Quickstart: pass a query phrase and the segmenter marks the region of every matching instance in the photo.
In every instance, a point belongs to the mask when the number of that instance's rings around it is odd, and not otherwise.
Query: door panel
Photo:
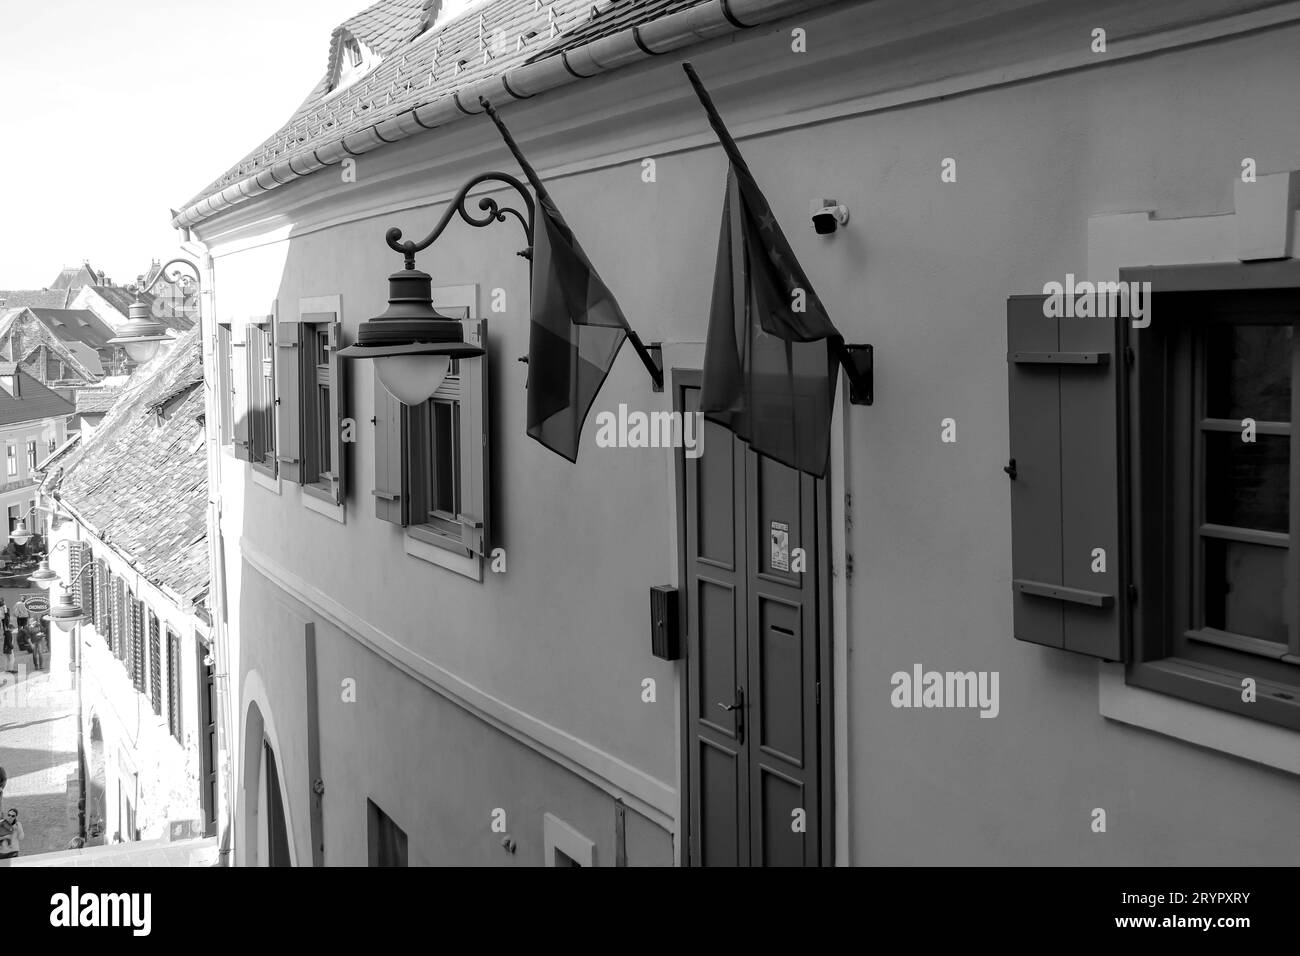
[[[680,458],[682,481],[683,614],[686,648],[684,751],[687,755],[684,811],[688,814],[689,860],[696,865],[819,865],[822,861],[822,725],[818,695],[823,656],[818,588],[822,547],[817,508],[824,508],[824,483],[756,454],[722,427],[706,422],[703,455],[697,459]],[[678,404],[687,412],[698,410],[698,388],[682,388]]]

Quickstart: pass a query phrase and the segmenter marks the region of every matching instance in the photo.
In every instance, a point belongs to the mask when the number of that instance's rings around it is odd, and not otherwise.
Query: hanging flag
[[[613,295],[599,276],[531,166],[527,162],[491,106],[483,103],[537,194],[531,258],[531,307],[528,367],[527,434],[572,462],[576,462],[583,423],[625,339],[631,336],[640,353],[644,353]]]
[[[692,66],[683,65],[730,161],[702,377],[701,406],[706,418],[725,426],[757,452],[819,478],[825,475],[829,457],[831,423],[839,365],[845,356],[844,343],[794,255],[767,202]]]

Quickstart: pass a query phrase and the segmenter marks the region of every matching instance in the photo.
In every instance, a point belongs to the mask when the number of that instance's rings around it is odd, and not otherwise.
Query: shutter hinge
[[[1130,605],[1136,605],[1138,601],[1138,588],[1134,585],[1130,584],[1128,587],[1128,596]]]
[[[1125,360],[1127,365],[1132,366],[1135,362],[1135,352],[1131,346],[1126,346],[1124,351],[1125,353]]]
[[[846,553],[845,558],[845,569],[846,579],[852,579],[854,568],[854,559],[852,553]]]

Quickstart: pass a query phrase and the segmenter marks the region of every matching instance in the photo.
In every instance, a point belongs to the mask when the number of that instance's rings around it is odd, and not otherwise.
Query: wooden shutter
[[[169,732],[178,742],[182,742],[180,662],[180,639],[169,629],[167,633],[168,657],[168,708]]]
[[[90,549],[84,542],[77,542],[72,548],[74,557],[71,570],[73,574],[80,572],[78,580],[79,593],[78,598],[83,613],[88,621],[92,623],[96,620],[95,593],[95,566],[87,566],[91,558]]]
[[[159,625],[158,618],[151,613],[149,617],[149,647],[152,709],[155,714],[161,716],[162,708],[161,663]]]
[[[1113,661],[1124,659],[1123,633],[1127,626],[1126,555],[1121,553],[1119,387],[1123,364],[1122,320],[1043,316],[1043,296],[1017,296],[1008,300],[1009,432],[1014,471],[1011,486],[1014,635],[1017,639]],[[1093,571],[1102,564],[1097,549],[1104,553],[1104,571]]]
[[[372,493],[376,500],[376,516],[382,520],[404,526],[409,523],[409,498],[404,461],[404,441],[407,431],[407,408],[388,392],[373,370],[375,410],[374,428],[375,442],[375,478]]]
[[[302,360],[301,325],[297,322],[279,322],[275,343],[274,378],[275,386],[276,450],[280,476],[297,483],[302,483],[302,468],[301,451],[303,435],[302,418]]]
[[[344,454],[348,444],[343,441],[344,418],[347,414],[347,369],[350,364],[337,354],[342,345],[342,327],[340,322],[332,322],[327,325],[328,364],[330,379],[330,399],[331,483],[336,504],[342,504],[347,494],[345,483],[347,464]]]
[[[462,531],[462,544],[474,554],[487,555],[490,538],[489,528],[490,494],[488,363],[489,355],[478,358],[460,360],[461,472],[461,512],[458,516]],[[481,319],[467,319],[462,322],[466,342],[487,348],[486,321]]]
[[[144,694],[146,689],[145,680],[145,650],[143,640],[143,620],[144,606],[142,602],[132,598],[130,603],[131,665],[133,684],[138,693]]]
[[[216,370],[216,379],[219,444],[224,445],[233,442],[233,415],[231,374],[232,348],[232,329],[226,324],[217,324],[214,339],[214,363]]]
[[[253,383],[251,354],[253,350],[248,343],[251,326],[246,324],[242,327],[244,334],[242,340],[231,340],[231,393],[233,424],[233,448],[237,458],[247,461],[252,460],[250,418],[253,405],[249,399]]]

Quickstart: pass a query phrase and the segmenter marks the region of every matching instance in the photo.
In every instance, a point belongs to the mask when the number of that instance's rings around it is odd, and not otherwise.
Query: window
[[[1147,557],[1138,584],[1140,592],[1163,591],[1163,614],[1140,613],[1135,623],[1135,664],[1130,673],[1131,683],[1300,729],[1300,510],[1290,501],[1300,484],[1300,435],[1293,430],[1300,394],[1300,291],[1248,290],[1236,292],[1172,292],[1154,297],[1153,315],[1179,315],[1181,320],[1140,339],[1135,372],[1135,443],[1146,450],[1139,464],[1140,491],[1145,493],[1136,524]],[[1255,702],[1242,701],[1244,678],[1255,680]],[[1164,564],[1163,580],[1156,578],[1155,562]],[[1160,433],[1148,416],[1162,421],[1166,431]]]
[[[545,813],[543,823],[544,867],[595,867],[596,853],[594,842],[553,814]]]
[[[1023,640],[1123,663],[1128,684],[1300,730],[1300,509],[1291,502],[1300,490],[1300,313],[1300,263],[1277,266],[1162,267],[1124,272],[1125,281],[1151,281],[1150,325],[1134,329],[1128,320],[1043,317],[1041,297],[1015,297],[1008,305],[1014,636]]]
[[[130,650],[132,634],[130,624],[131,611],[130,604],[132,599],[123,579],[119,577],[114,579],[114,617],[113,626],[116,654],[118,658],[129,671]]]
[[[105,642],[111,651],[112,647],[110,595],[111,591],[109,574],[105,562],[100,558],[96,563],[94,570],[94,585],[96,593],[94,605],[95,616],[94,623],[96,631]]]
[[[221,445],[233,444],[234,436],[234,387],[233,383],[234,353],[231,323],[218,323],[214,352],[214,361],[216,368],[216,379],[219,439]]]
[[[73,542],[70,546],[70,573],[80,575],[77,580],[78,592],[77,599],[87,620],[92,622],[96,620],[95,590],[95,568],[90,562],[91,554],[89,546],[83,542]]]
[[[10,478],[17,476],[18,472],[18,464],[16,454],[16,447],[10,442],[7,446],[7,473]]]
[[[453,361],[448,375],[431,400],[417,407],[402,406],[374,377],[376,452],[374,493],[378,518],[407,527],[410,537],[460,555],[482,557],[489,549],[489,487],[487,356]],[[465,319],[465,340],[486,344],[486,330],[484,321]],[[435,301],[437,308],[444,313],[453,312],[449,305]]]
[[[302,485],[305,494],[338,505],[345,500],[343,424],[347,397],[346,363],[337,356],[341,345],[340,300],[338,295],[300,299],[300,322],[280,322],[278,331],[277,396],[278,425],[281,442],[280,460],[282,477]]]
[[[367,800],[369,867],[408,867],[408,841],[406,833],[371,800]]]
[[[345,42],[344,49],[348,64],[353,70],[361,66],[363,57],[359,43],[355,38],[348,38]]]
[[[249,461],[273,476],[277,474],[275,385],[272,322],[249,324],[247,331],[247,385],[248,407],[247,424]]]
[[[167,679],[168,725],[171,736],[179,743],[183,743],[183,734],[180,692],[181,684],[181,651],[180,638],[168,627],[167,632]]]
[[[160,630],[158,618],[150,612],[149,617],[149,653],[151,700],[152,708],[155,715],[162,716],[162,707],[161,661],[160,646]]]
[[[143,618],[146,609],[141,601],[130,599],[130,669],[134,688],[141,694],[146,694],[146,649],[144,641]]]
[[[28,472],[35,471],[37,466],[37,441],[33,439],[29,439],[26,444],[27,466]]]
[[[51,436],[48,442],[48,450],[51,454],[56,450],[57,446],[57,442],[55,437]]]

